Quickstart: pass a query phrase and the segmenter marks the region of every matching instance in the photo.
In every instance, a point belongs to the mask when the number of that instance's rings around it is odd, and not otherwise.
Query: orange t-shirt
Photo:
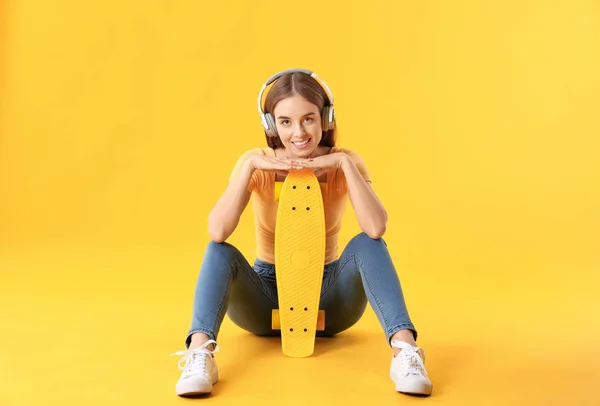
[[[274,241],[278,202],[274,200],[275,173],[259,170],[255,170],[248,185],[248,191],[252,193],[252,203],[254,212],[256,239],[256,255],[259,260],[274,264]],[[327,183],[321,183],[326,227],[326,242],[325,265],[338,258],[338,238],[344,211],[346,207],[348,190],[345,176],[341,168],[327,174]],[[245,152],[238,160],[230,176],[230,181],[237,176],[247,158],[252,154],[276,157],[273,148],[255,148]],[[357,153],[344,148],[333,147],[329,153],[339,152],[346,153],[354,162],[365,181],[370,182],[370,178],[363,161]]]

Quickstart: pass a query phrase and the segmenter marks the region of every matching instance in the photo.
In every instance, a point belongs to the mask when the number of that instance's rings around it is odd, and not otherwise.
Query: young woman
[[[335,146],[336,130],[332,96],[326,84],[310,71],[295,69],[278,73],[266,81],[259,94],[258,105],[269,148],[256,148],[242,153],[230,176],[229,184],[209,216],[209,233],[212,240],[206,249],[195,289],[192,323],[185,341],[187,349],[172,355],[182,355],[180,367],[183,371],[176,385],[177,395],[190,395],[210,392],[218,380],[218,370],[213,354],[220,349],[216,341],[225,312],[237,326],[260,336],[279,335],[279,331],[271,330],[271,314],[278,306],[274,252],[274,238],[277,204],[273,197],[275,181],[283,181],[290,171],[311,167],[322,186],[326,226],[326,252],[320,307],[327,315],[326,330],[317,332],[317,336],[330,336],[348,329],[360,319],[369,303],[379,319],[392,352],[390,376],[398,392],[428,395],[433,389],[424,367],[424,351],[416,345],[417,332],[409,317],[398,277],[382,235],[386,231],[387,212],[371,187],[371,179],[363,161],[356,152]],[[257,256],[252,267],[239,250],[225,241],[234,231],[252,195],[256,229]],[[338,238],[342,217],[349,197],[362,232],[353,238],[338,258]],[[267,86],[274,82],[267,94],[263,112],[262,97]]]

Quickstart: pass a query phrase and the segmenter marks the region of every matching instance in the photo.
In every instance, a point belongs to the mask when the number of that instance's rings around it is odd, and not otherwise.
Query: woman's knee
[[[230,260],[234,258],[238,257],[242,255],[240,251],[236,247],[229,243],[225,242],[218,243],[214,241],[210,241],[207,245],[205,253],[205,257],[220,258]]]
[[[224,252],[236,252],[238,251],[236,247],[231,244],[227,242],[221,242],[219,243],[211,240],[207,245],[207,251]]]
[[[354,251],[361,249],[371,250],[376,247],[385,248],[388,246],[382,237],[375,239],[372,238],[365,233],[361,232],[355,236],[349,241],[348,246]]]

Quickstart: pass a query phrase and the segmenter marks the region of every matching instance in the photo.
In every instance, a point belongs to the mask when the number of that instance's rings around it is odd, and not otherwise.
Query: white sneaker
[[[432,391],[432,384],[428,376],[424,366],[425,355],[423,349],[418,347],[414,347],[405,342],[397,340],[392,340],[392,347],[403,349],[397,356],[393,356],[390,368],[390,376],[395,385],[398,392],[411,394],[430,395]]]
[[[177,395],[194,395],[210,393],[214,384],[218,383],[218,369],[213,354],[219,351],[219,347],[215,340],[209,340],[200,347],[189,350],[179,351],[171,355],[183,355],[179,362],[179,368],[183,371],[176,385],[176,391]],[[215,349],[212,351],[206,348],[211,344],[215,344]],[[182,360],[186,363],[182,367]]]

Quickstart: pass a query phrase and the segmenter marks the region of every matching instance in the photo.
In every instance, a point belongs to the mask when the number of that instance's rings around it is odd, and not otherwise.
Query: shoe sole
[[[409,387],[401,387],[397,385],[396,384],[395,388],[398,392],[406,394],[427,396],[431,395],[432,391],[432,387],[430,386],[423,385],[423,386],[418,385]]]
[[[213,387],[218,381],[213,383],[210,387],[195,388],[190,390],[180,390],[176,388],[176,394],[179,396],[188,396],[203,395],[208,394],[212,392]]]

